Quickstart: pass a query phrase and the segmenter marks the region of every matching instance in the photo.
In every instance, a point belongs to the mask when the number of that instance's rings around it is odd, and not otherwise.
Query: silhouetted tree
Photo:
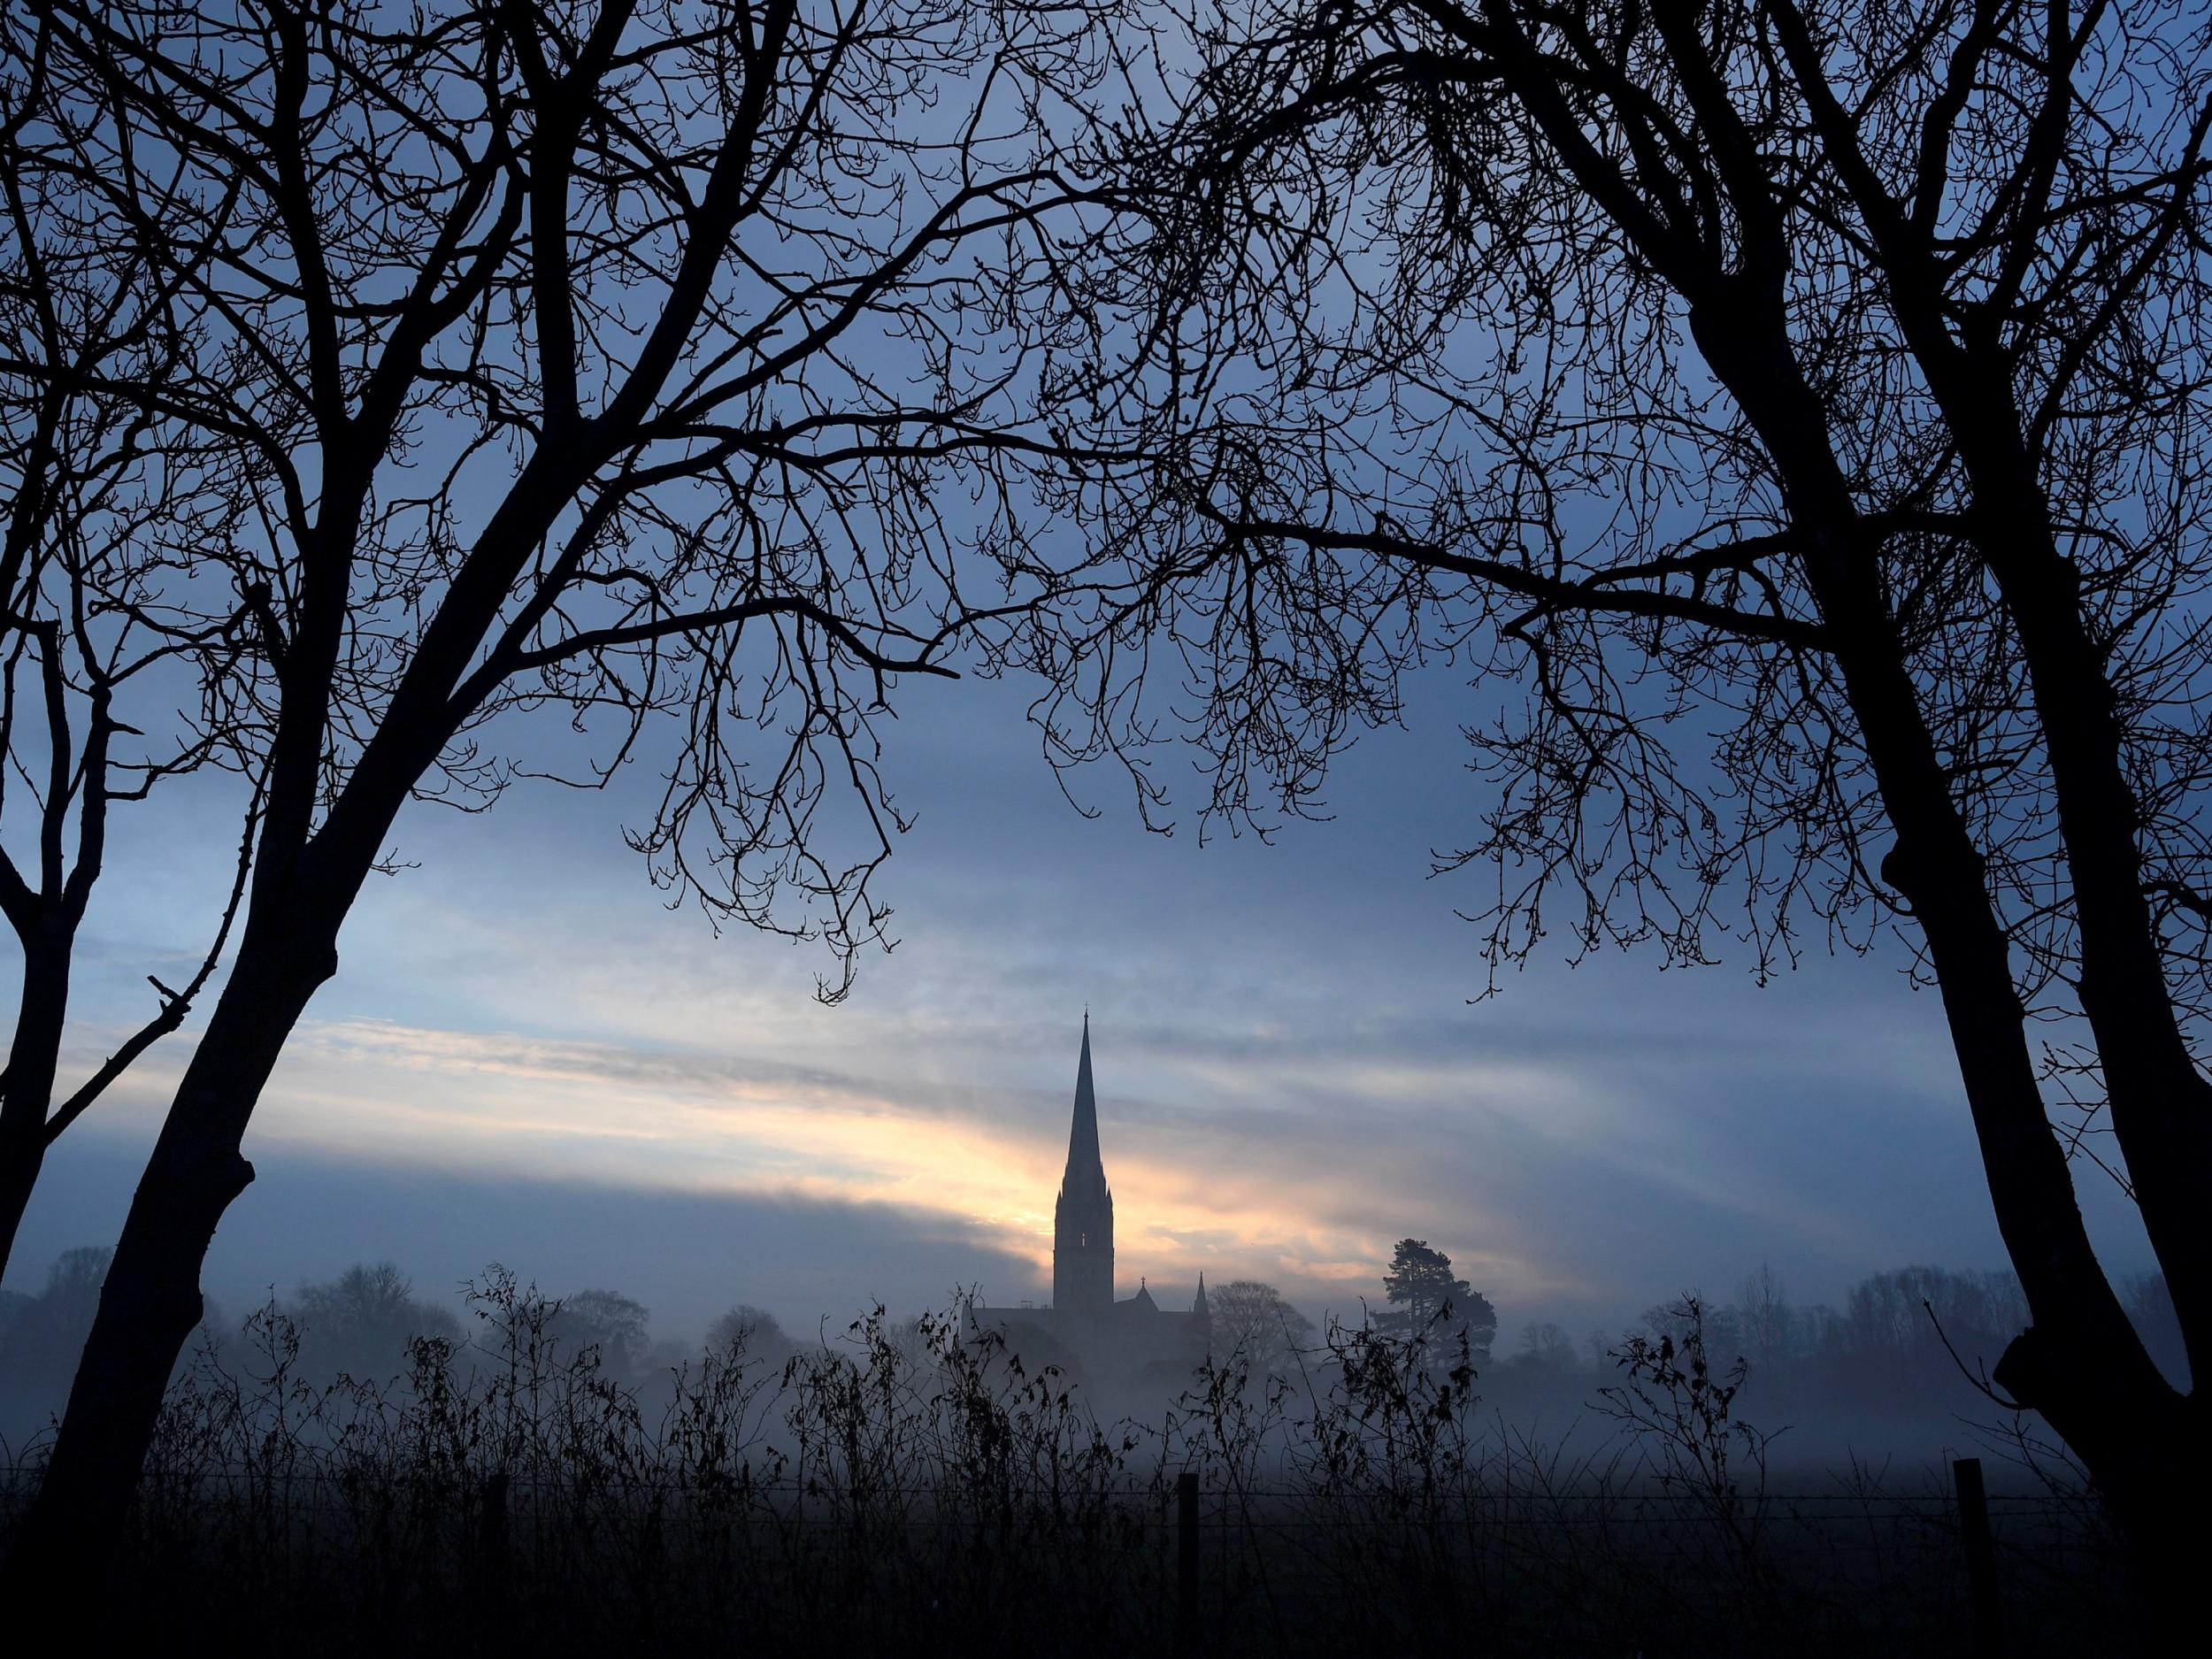
[[[571,1356],[588,1348],[597,1350],[603,1368],[618,1379],[633,1379],[647,1350],[649,1310],[642,1304],[615,1291],[588,1288],[561,1299],[547,1329]]]
[[[764,1310],[740,1303],[716,1317],[708,1329],[706,1339],[708,1348],[727,1353],[741,1354],[748,1361],[761,1362],[770,1366],[780,1365],[797,1348],[785,1333],[774,1316]]]
[[[548,721],[501,747],[502,717],[534,708],[565,717],[591,749],[560,775],[590,787],[648,756],[667,780],[653,821],[631,832],[656,880],[723,918],[823,940],[842,964],[883,936],[868,884],[900,823],[880,778],[873,722],[900,675],[933,674],[992,613],[966,600],[956,565],[967,537],[1012,549],[1030,534],[1018,474],[1051,440],[1015,418],[1023,360],[998,334],[1011,308],[1053,299],[1037,227],[1078,194],[1053,171],[1041,109],[1095,73],[1087,10],[909,0],[882,6],[731,0],[384,6],[360,0],[194,5],[55,0],[38,8],[41,72],[70,116],[50,136],[89,196],[72,250],[93,259],[130,246],[191,312],[190,353],[157,384],[108,371],[115,392],[197,455],[220,491],[188,572],[210,626],[242,615],[247,652],[223,710],[265,746],[265,795],[236,956],[137,1188],[50,1463],[8,1561],[6,1594],[28,1608],[97,1571],[141,1463],[172,1359],[198,1316],[198,1266],[221,1214],[252,1177],[240,1143],[289,1032],[335,967],[339,930],[411,797],[486,808],[512,780],[556,767]]]
[[[79,1247],[64,1252],[50,1266],[45,1284],[38,1295],[25,1298],[5,1329],[7,1381],[10,1388],[45,1401],[67,1379],[96,1316],[100,1290],[114,1253],[104,1247]]]
[[[1463,1306],[1474,1294],[1466,1281],[1453,1275],[1449,1256],[1431,1248],[1426,1241],[1408,1238],[1398,1242],[1384,1280],[1386,1301],[1404,1307],[1414,1324],[1421,1325],[1442,1316],[1448,1304]]]
[[[1578,1369],[1578,1356],[1575,1343],[1563,1328],[1553,1322],[1532,1322],[1524,1327],[1521,1340],[1511,1363],[1519,1368],[1553,1375],[1569,1374]]]
[[[1495,1337],[1498,1318],[1489,1301],[1453,1273],[1449,1256],[1422,1240],[1408,1238],[1398,1242],[1384,1281],[1386,1301],[1405,1309],[1409,1331],[1419,1335],[1440,1325],[1464,1331],[1477,1356],[1486,1356]]]
[[[1747,1275],[1740,1289],[1736,1324],[1747,1356],[1764,1366],[1788,1354],[1791,1344],[1793,1311],[1788,1303],[1785,1282],[1763,1260],[1757,1270]]]
[[[2018,1278],[2009,1272],[1967,1272],[1916,1264],[1871,1275],[1854,1285],[1838,1322],[1839,1333],[1851,1353],[1936,1371],[1952,1363],[1944,1342],[1970,1363],[1977,1357],[1993,1358],[2028,1317]]]
[[[897,1355],[908,1379],[919,1379],[937,1369],[940,1357],[931,1340],[936,1327],[932,1315],[913,1315],[889,1321],[881,1327],[880,1339],[887,1355]]]
[[[1690,1334],[1686,1321],[1694,1308],[1700,1325],[1700,1340],[1716,1355],[1724,1354],[1732,1360],[1743,1358],[1745,1345],[1740,1308],[1730,1304],[1707,1302],[1702,1292],[1693,1287],[1671,1301],[1647,1308],[1640,1317],[1640,1324],[1655,1337],[1667,1337],[1680,1345]]]
[[[1254,1377],[1295,1375],[1300,1368],[1300,1356],[1316,1349],[1318,1335],[1312,1321],[1286,1301],[1274,1286],[1253,1280],[1233,1280],[1207,1291],[1211,1346],[1217,1361],[1240,1355]]]
[[[1061,688],[1048,711],[1062,758],[1139,749],[1161,723],[1140,689],[1147,663],[1174,662],[1221,812],[1310,803],[1329,754],[1365,724],[1394,718],[1405,664],[1447,655],[1483,678],[1469,734],[1497,795],[1459,858],[1496,872],[1482,919],[1494,965],[1561,937],[1571,953],[1644,941],[1691,964],[1740,938],[1762,973],[1792,961],[1809,931],[1853,949],[1894,928],[1941,995],[1997,1219],[2032,1313],[1995,1374],[2068,1439],[2166,1584],[2185,1580],[2160,1494],[2212,1472],[2211,1407],[2159,1375],[2090,1245],[2068,1160],[2093,1155],[2126,1183],[2164,1271],[2195,1371],[2212,1341],[2212,1089],[2197,1062],[2212,978],[2212,845],[2202,833],[2208,547],[2206,217],[2212,51],[2182,0],[2046,6],[1946,0],[1718,0],[1702,6],[1579,0],[1250,0],[1193,27],[1171,98],[1133,100],[1105,142],[1156,216],[1148,232],[1102,248],[1085,296],[1100,347],[1065,382],[1102,435],[1143,429],[1169,472],[1091,470],[1068,485],[1099,541],[1036,658]],[[2053,1126],[2045,1081],[2071,1098],[2074,1121]],[[1148,318],[1140,351],[1113,319]]]
[[[194,349],[188,307],[141,242],[85,234],[102,188],[81,176],[59,130],[73,119],[71,91],[51,70],[50,22],[19,9],[0,15],[0,907],[19,950],[16,1013],[0,1073],[0,1271],[4,1270],[49,1148],[146,1048],[179,1025],[215,969],[242,896],[245,871],[207,907],[221,918],[204,954],[151,962],[156,1011],[73,1089],[57,1087],[76,944],[106,861],[113,810],[146,798],[164,781],[211,764],[251,771],[252,742],[223,721],[174,721],[175,703],[226,680],[240,649],[234,630],[172,603],[171,586],[219,503],[173,432],[148,415],[142,389],[171,380]]]
[[[0,1294],[0,1432],[10,1435],[44,1428],[61,1402],[98,1307],[100,1290],[114,1253],[107,1248],[87,1246],[65,1251],[50,1267],[46,1280],[38,1294]],[[219,1349],[228,1334],[222,1312],[210,1299],[204,1322],[196,1333],[190,1352],[180,1357],[176,1366],[180,1371],[204,1346]]]
[[[410,1343],[419,1337],[435,1337],[457,1344],[463,1333],[459,1319],[451,1310],[415,1297],[412,1284],[395,1263],[388,1262],[349,1267],[334,1281],[302,1286],[291,1311],[301,1333],[301,1363],[312,1373],[344,1373],[361,1379],[380,1379],[406,1370]]]

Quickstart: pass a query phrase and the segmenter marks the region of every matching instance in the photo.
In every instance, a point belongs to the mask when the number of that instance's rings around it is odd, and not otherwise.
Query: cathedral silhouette
[[[1208,1356],[1211,1324],[1202,1276],[1189,1312],[1163,1310],[1142,1283],[1132,1298],[1115,1299],[1114,1205],[1101,1153],[1087,1018],[1085,1014],[1067,1161],[1056,1206],[1052,1304],[1048,1308],[971,1306],[972,1328],[1002,1332],[1008,1348],[1027,1361],[1066,1363],[1095,1382],[1179,1381]]]

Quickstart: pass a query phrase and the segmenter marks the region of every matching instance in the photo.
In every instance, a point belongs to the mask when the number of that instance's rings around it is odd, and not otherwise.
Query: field
[[[613,1381],[591,1350],[565,1355],[546,1335],[546,1303],[497,1279],[480,1294],[480,1341],[418,1343],[410,1375],[385,1385],[304,1380],[281,1315],[257,1317],[252,1357],[207,1356],[173,1387],[104,1618],[109,1635],[188,1654],[595,1653],[664,1650],[952,1654],[1049,1644],[1056,1653],[1920,1654],[1972,1651],[1967,1555],[1948,1472],[1770,1466],[1765,1438],[1736,1419],[1734,1384],[1711,1374],[1699,1334],[1625,1352],[1601,1444],[1571,1455],[1516,1433],[1483,1406],[1477,1379],[1449,1353],[1337,1331],[1306,1386],[1213,1366],[1154,1419],[1101,1422],[1060,1379],[964,1334],[956,1313],[902,1332],[880,1317],[777,1367],[729,1350],[644,1391]],[[2093,1502],[2063,1474],[2041,1479],[2032,1441],[1990,1463],[1997,1595],[2011,1654],[2116,1650],[2127,1640],[2121,1560]],[[18,1453],[6,1520],[37,1473],[37,1444]]]

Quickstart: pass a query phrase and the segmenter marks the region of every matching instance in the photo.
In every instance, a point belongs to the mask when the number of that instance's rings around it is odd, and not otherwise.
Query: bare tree
[[[584,1289],[560,1299],[549,1323],[549,1331],[572,1356],[588,1348],[595,1351],[600,1363],[610,1375],[626,1381],[634,1380],[648,1348],[649,1309],[630,1297],[609,1289]]]
[[[2212,913],[2202,810],[2207,742],[2206,209],[2212,73],[2201,16],[2175,0],[2032,6],[2004,0],[1255,0],[1194,14],[1155,62],[1173,96],[1135,101],[1104,137],[1154,211],[1151,230],[1105,250],[1083,311],[1101,346],[1063,382],[1101,432],[1147,431],[1172,466],[1071,477],[1068,502],[1101,526],[1094,564],[1064,580],[1059,626],[1035,650],[1058,689],[1043,709],[1062,760],[1141,750],[1157,726],[1145,672],[1172,660],[1197,691],[1180,705],[1212,759],[1215,810],[1305,807],[1335,746],[1396,711],[1399,674],[1438,657],[1470,669],[1485,695],[1468,733],[1496,800],[1456,864],[1495,872],[1481,918],[1494,964],[1517,963],[1555,933],[1575,952],[1645,941],[1688,963],[1740,939],[1762,973],[1794,960],[1808,934],[1856,949],[1894,927],[1943,999],[1997,1218],[2033,1316],[1995,1371],[1999,1393],[2043,1412],[2090,1467],[2161,1581],[2184,1581],[2157,1494],[2212,1464],[2204,1402],[2160,1377],[2084,1230],[2072,1172],[2094,1156],[2135,1198],[2200,1376],[2212,1348],[2212,1102],[2200,1065]]]
[[[1578,1367],[1578,1352],[1572,1338],[1556,1323],[1548,1322],[1531,1322],[1524,1326],[1519,1348],[1509,1363],[1524,1370],[1556,1376],[1571,1375]]]
[[[1740,1288],[1738,1317],[1742,1340],[1751,1357],[1763,1366],[1770,1365],[1789,1353],[1794,1310],[1787,1298],[1785,1279],[1763,1259],[1758,1268],[1745,1278]]]
[[[227,509],[192,574],[217,613],[248,612],[254,653],[221,714],[264,737],[267,781],[236,958],[175,1096],[130,1211],[45,1477],[6,1568],[20,1605],[94,1572],[142,1462],[171,1359],[196,1317],[198,1267],[219,1218],[252,1177],[241,1141],[289,1032],[337,964],[336,934],[411,796],[480,809],[549,761],[563,715],[584,747],[565,780],[595,787],[635,757],[665,774],[657,815],[632,836],[657,881],[721,918],[822,940],[843,962],[883,936],[868,884],[897,826],[872,726],[901,675],[953,673],[947,660],[993,618],[961,589],[964,539],[1018,547],[1027,538],[1017,470],[1045,444],[1013,417],[1025,359],[1001,348],[1014,251],[1071,195],[1041,150],[1047,106],[1093,72],[1084,8],[783,0],[458,4],[409,12],[352,0],[185,5],[51,0],[48,69],[82,117],[67,135],[101,210],[86,237],[147,247],[203,330],[180,374],[116,387],[204,452]],[[129,164],[158,155],[157,183]]]
[[[1304,1356],[1316,1350],[1318,1336],[1312,1320],[1283,1298],[1278,1287],[1260,1281],[1233,1280],[1208,1292],[1212,1349],[1218,1358],[1241,1360],[1254,1378],[1296,1375]]]
[[[374,1383],[403,1371],[411,1344],[420,1338],[437,1338],[457,1346],[463,1335],[460,1319],[449,1309],[415,1296],[413,1285],[395,1263],[387,1261],[349,1266],[333,1281],[303,1284],[290,1310],[300,1332],[302,1363],[312,1375],[343,1375]]]
[[[19,993],[0,1081],[0,1271],[4,1271],[49,1148],[149,1047],[179,1026],[215,970],[242,894],[251,826],[250,806],[240,863],[208,949],[172,987],[154,973],[155,1012],[73,1089],[58,1086],[76,945],[107,857],[112,810],[147,798],[159,783],[211,764],[250,771],[250,755],[229,732],[175,717],[235,654],[235,641],[167,603],[164,590],[182,545],[199,538],[211,502],[189,464],[131,390],[168,380],[191,348],[187,310],[142,247],[82,235],[96,204],[73,163],[68,131],[79,116],[52,71],[50,28],[11,11],[0,16],[0,906],[20,952]]]
[[[783,1331],[774,1316],[764,1310],[741,1302],[718,1316],[708,1327],[704,1344],[710,1352],[741,1363],[754,1362],[773,1369],[797,1350],[797,1346]]]

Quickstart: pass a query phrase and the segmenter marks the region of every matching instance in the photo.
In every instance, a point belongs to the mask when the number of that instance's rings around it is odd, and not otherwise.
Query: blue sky
[[[1936,1001],[1903,982],[1898,956],[1824,956],[1761,989],[1742,963],[1667,973],[1636,955],[1534,965],[1484,1003],[1475,931],[1453,917],[1479,874],[1427,879],[1432,849],[1456,843],[1481,803],[1455,734],[1486,695],[1436,670],[1415,685],[1409,727],[1366,739],[1336,773],[1332,822],[1288,826],[1273,841],[1145,834],[1113,775],[1075,780],[1095,819],[1071,809],[1039,757],[1016,685],[910,686],[887,740],[893,787],[917,821],[884,875],[898,949],[868,960],[846,1005],[812,1002],[819,952],[665,910],[618,837],[654,782],[642,768],[603,795],[522,787],[481,818],[419,806],[402,820],[396,852],[414,867],[371,885],[342,937],[341,974],[316,1002],[263,1104],[248,1147],[262,1174],[226,1220],[209,1264],[209,1288],[229,1304],[385,1256],[434,1290],[500,1260],[558,1292],[605,1284],[640,1297],[672,1334],[744,1300],[803,1326],[883,1300],[903,1311],[972,1283],[1002,1299],[1041,1291],[1082,1010],[1090,1008],[1123,1281],[1185,1294],[1195,1277],[1269,1279],[1310,1309],[1355,1310],[1401,1235],[1430,1239],[1497,1303],[1509,1336],[1531,1318],[1611,1327],[1686,1285],[1723,1294],[1766,1258],[1801,1300],[1832,1299],[1862,1273],[1909,1261],[2002,1263]],[[196,784],[127,823],[88,941],[75,1062],[88,1066],[147,1006],[144,972],[173,973],[205,924],[230,830],[217,788]],[[189,1030],[64,1141],[27,1222],[9,1283],[30,1288],[61,1248],[111,1240]],[[2083,1197],[2119,1269],[2148,1264],[2117,1195],[2085,1170]]]

